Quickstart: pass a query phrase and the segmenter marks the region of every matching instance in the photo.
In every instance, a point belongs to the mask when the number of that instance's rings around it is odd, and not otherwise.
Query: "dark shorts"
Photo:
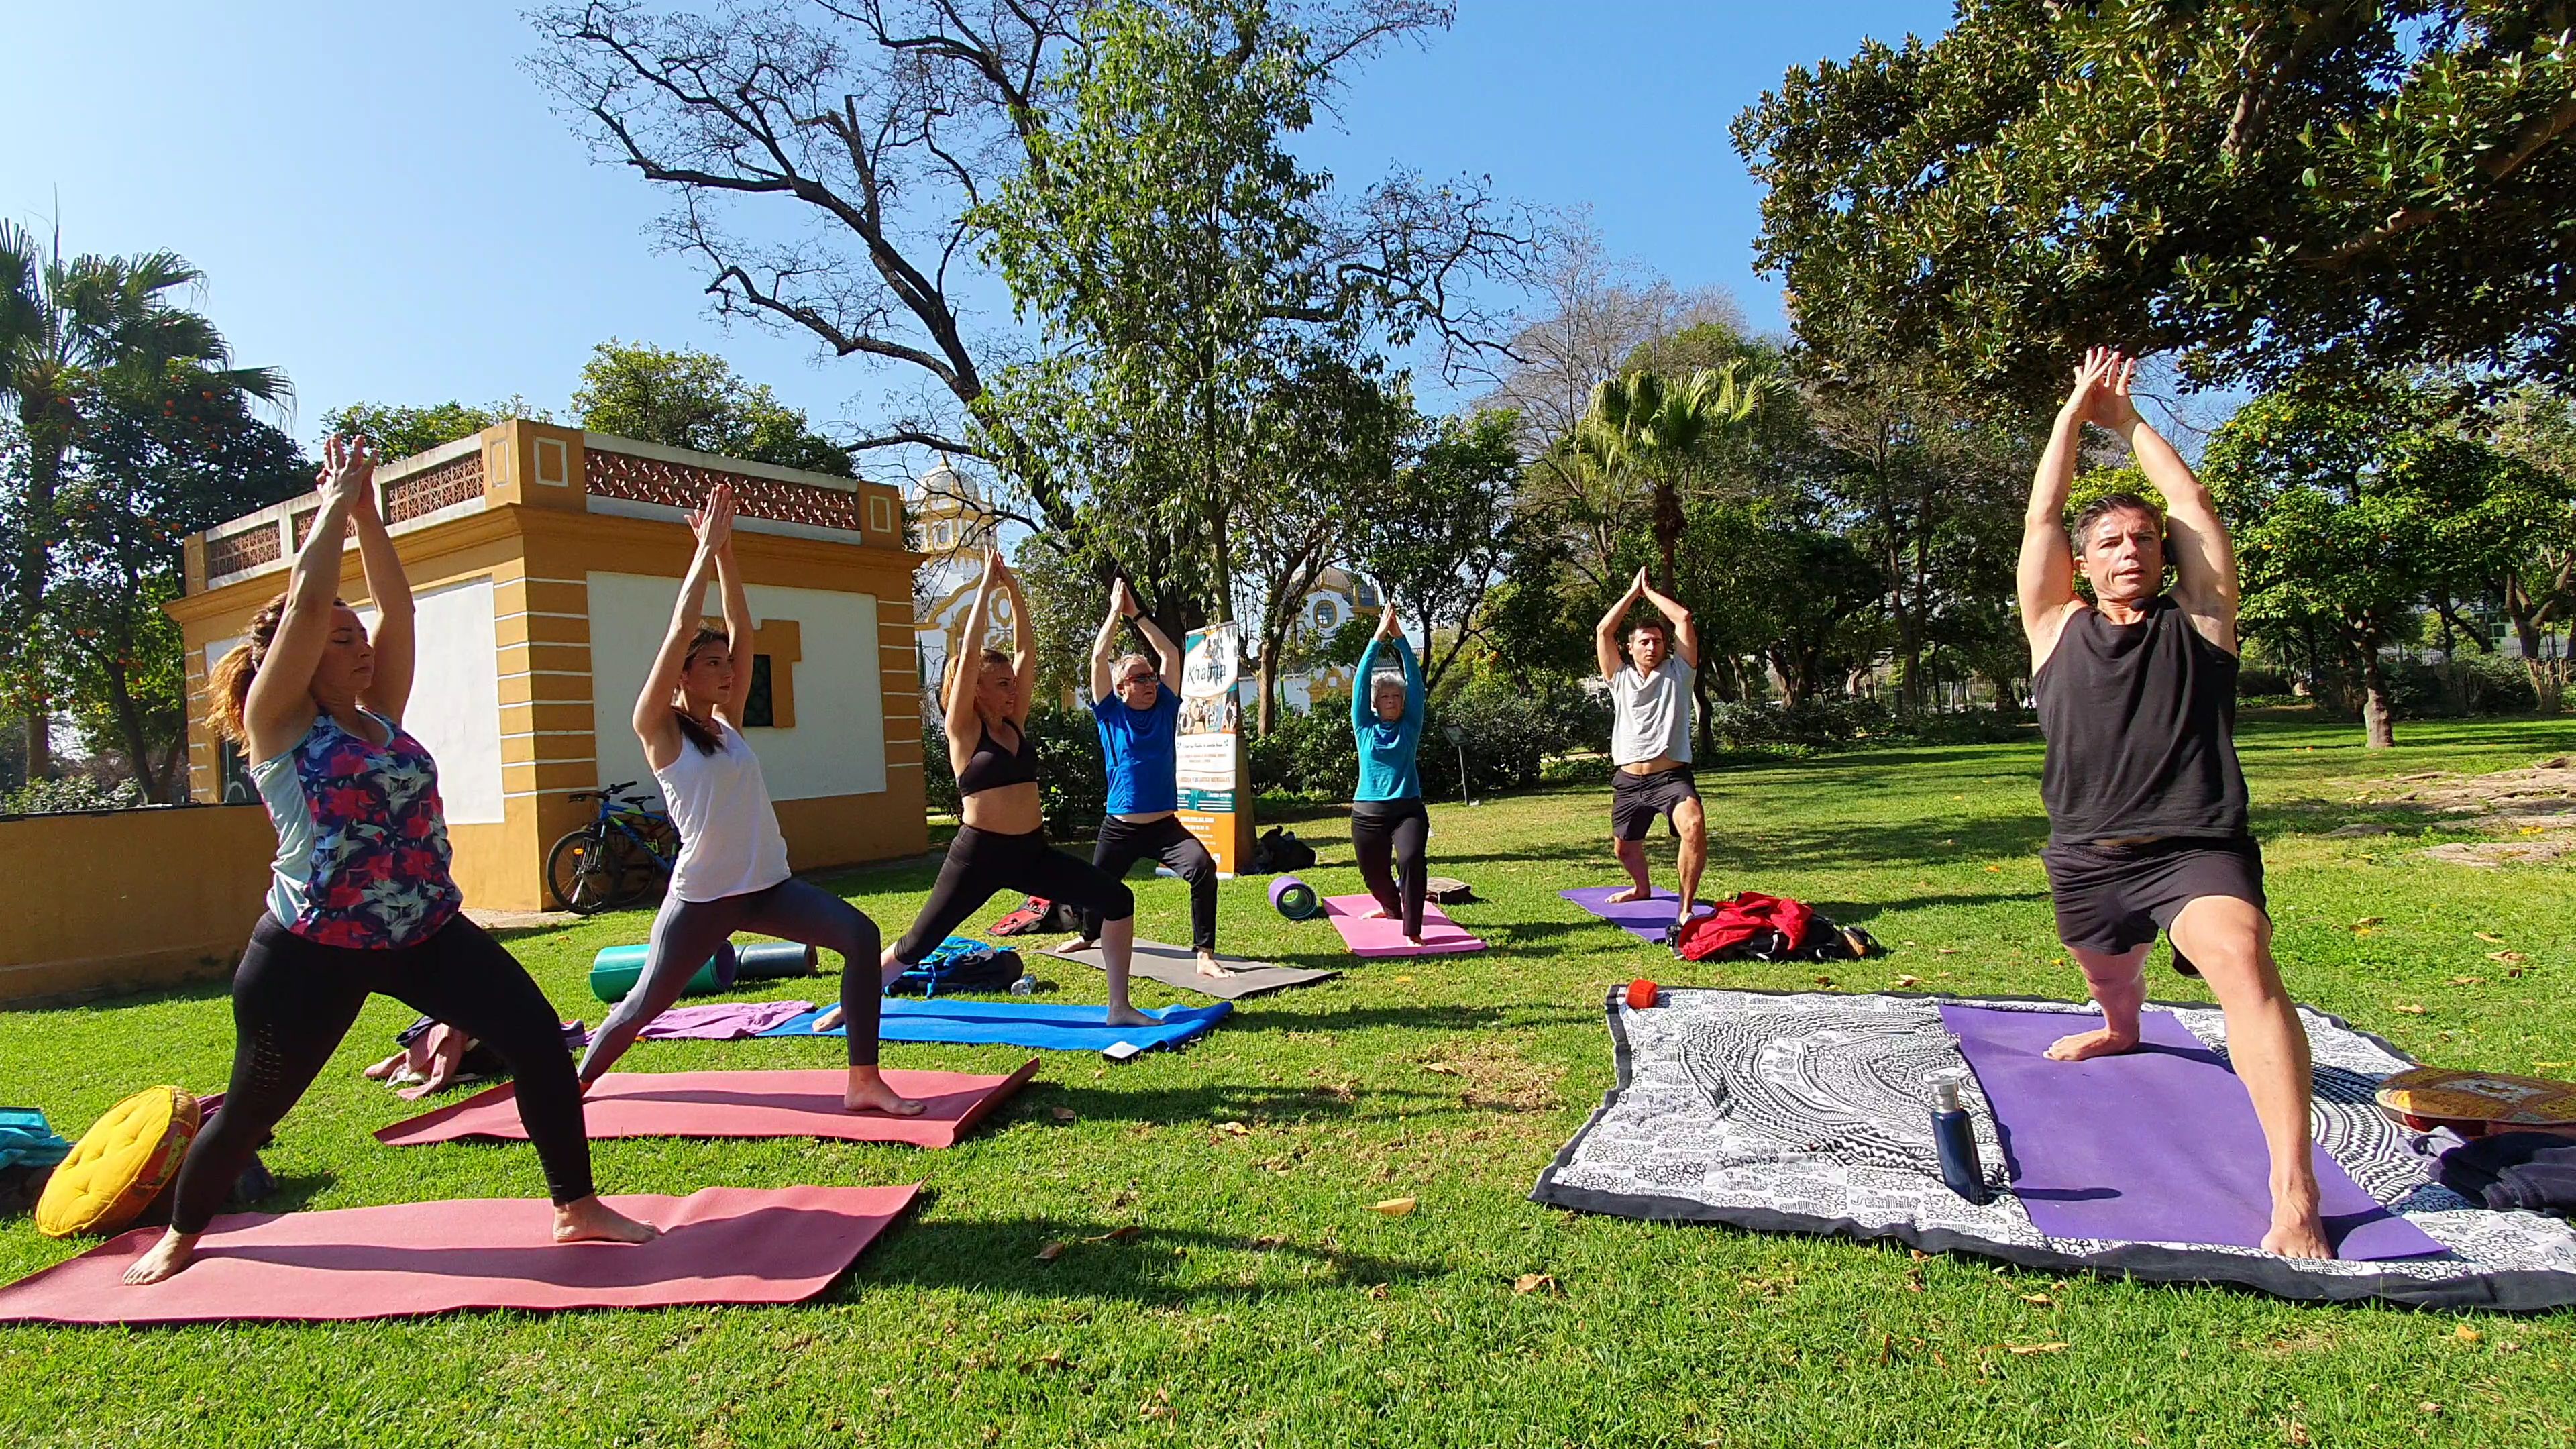
[[[1700,800],[1692,768],[1686,765],[1644,775],[1614,769],[1612,819],[1614,836],[1621,841],[1641,841],[1645,839],[1658,815],[1670,823],[1674,813],[1684,802]]]
[[[2060,937],[2068,946],[2117,954],[2153,942],[2192,900],[2211,895],[2241,899],[2268,913],[2259,844],[2248,837],[2179,837],[2126,846],[2087,844],[2050,845],[2041,853],[2050,883]],[[2187,976],[2200,974],[2177,951],[2175,968]]]

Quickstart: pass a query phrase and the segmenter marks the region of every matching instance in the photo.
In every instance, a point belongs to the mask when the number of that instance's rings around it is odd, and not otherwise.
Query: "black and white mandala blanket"
[[[1783,994],[1690,988],[1664,990],[1658,1005],[1636,1010],[1614,991],[1608,1005],[1618,1084],[1541,1177],[1531,1197],[1547,1205],[1661,1221],[1725,1223],[1749,1229],[1895,1239],[1926,1251],[1965,1251],[2044,1270],[2081,1269],[2158,1281],[2232,1283],[2291,1299],[2360,1300],[2531,1310],[2576,1305],[2576,1227],[2537,1213],[2491,1211],[2441,1186],[2419,1137],[2382,1116],[2372,1098],[2378,1081],[2414,1063],[2390,1043],[2302,1006],[2315,1060],[2313,1130],[2317,1140],[2371,1197],[2420,1229],[2445,1251],[2436,1256],[2372,1262],[2294,1261],[2253,1248],[2052,1237],[2040,1232],[2004,1180],[2006,1159],[1959,1045],[1941,1021],[1941,998],[1887,995]],[[1931,1130],[1932,1078],[1955,1074],[1969,1097],[1992,1193],[1972,1205],[1943,1184]],[[2213,1052],[2225,1055],[2224,1014],[2206,1005],[2158,1003]],[[2086,1009],[2057,1002],[1979,999],[1965,1005],[2063,1014],[2078,1031]]]

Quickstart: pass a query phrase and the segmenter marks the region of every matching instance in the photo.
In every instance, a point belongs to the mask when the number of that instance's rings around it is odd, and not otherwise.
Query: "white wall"
[[[402,727],[427,748],[438,764],[440,793],[446,820],[452,824],[502,823],[505,819],[499,723],[497,640],[492,579],[487,575],[415,594],[416,655],[414,681]],[[372,633],[378,618],[375,608],[357,610]]]
[[[882,792],[886,789],[877,599],[871,595],[755,585],[746,590],[756,620],[791,619],[799,622],[802,658],[792,666],[796,724],[792,728],[748,730],[773,799],[819,798]],[[652,789],[652,778],[630,724],[635,695],[660,646],[680,580],[596,571],[588,574],[594,718],[600,784],[633,779]],[[709,589],[710,612],[719,604]]]
[[[403,725],[436,759],[445,819],[454,824],[501,823],[505,820],[500,746],[496,630],[493,583],[487,575],[415,594],[415,676]],[[208,672],[240,639],[210,641],[205,655]],[[372,634],[381,616],[369,605],[356,610]]]

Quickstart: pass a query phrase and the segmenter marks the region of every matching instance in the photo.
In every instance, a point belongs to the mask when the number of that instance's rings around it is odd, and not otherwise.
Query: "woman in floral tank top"
[[[432,756],[400,726],[413,679],[413,609],[407,578],[376,506],[367,440],[334,438],[327,444],[320,503],[284,594],[254,616],[249,638],[219,662],[210,681],[215,727],[243,749],[280,838],[266,907],[233,981],[236,1055],[224,1102],[192,1144],[181,1169],[169,1232],[126,1273],[128,1283],[154,1282],[184,1269],[220,1200],[345,1036],[370,992],[383,992],[483,1040],[510,1064],[522,1121],[541,1158],[555,1210],[554,1240],[644,1242],[657,1231],[610,1210],[593,1191],[579,1092],[552,1005],[508,951],[461,913]],[[344,541],[354,528],[366,589],[380,614],[374,632],[337,597]]]

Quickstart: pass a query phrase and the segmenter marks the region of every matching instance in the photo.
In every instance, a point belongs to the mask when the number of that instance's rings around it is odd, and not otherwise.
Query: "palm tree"
[[[57,504],[65,463],[83,429],[107,405],[154,406],[174,388],[239,394],[278,404],[292,396],[284,375],[274,368],[235,368],[226,341],[208,318],[173,301],[169,295],[200,284],[204,275],[176,254],[160,251],[131,257],[63,256],[57,234],[49,251],[26,229],[0,222],[0,405],[15,410],[24,450],[24,486],[4,505],[20,538],[4,631],[12,685],[26,711],[28,778],[51,774],[50,709],[38,647],[49,574],[62,529]]]
[[[1675,553],[1686,524],[1682,495],[1697,462],[1748,425],[1780,385],[1775,373],[1753,358],[1736,358],[1718,366],[1697,369],[1675,382],[1643,369],[1597,383],[1575,436],[1578,449],[1612,477],[1641,481],[1651,490],[1653,534],[1659,549],[1662,587],[1669,593],[1677,588]]]

